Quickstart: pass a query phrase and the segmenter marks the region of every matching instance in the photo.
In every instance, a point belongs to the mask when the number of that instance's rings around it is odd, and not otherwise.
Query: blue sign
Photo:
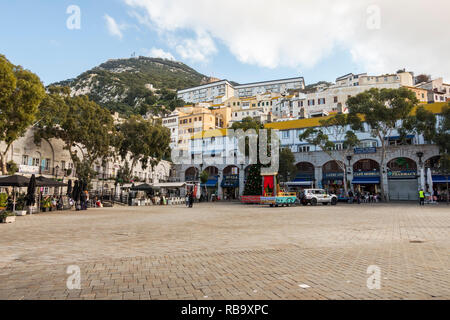
[[[377,153],[377,148],[375,147],[369,147],[365,148],[355,148],[354,151],[355,154],[370,154]]]

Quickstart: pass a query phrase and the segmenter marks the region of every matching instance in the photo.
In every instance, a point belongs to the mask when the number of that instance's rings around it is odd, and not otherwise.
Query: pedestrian
[[[194,195],[192,191],[189,195],[189,208],[193,208],[194,199]]]
[[[361,194],[358,190],[356,194],[357,202],[359,204],[361,204]]]
[[[420,204],[420,206],[424,206],[425,204],[425,194],[422,188],[419,192]]]
[[[349,202],[351,204],[353,204],[353,202],[354,198],[353,200],[354,195],[352,191],[351,190],[348,192]]]

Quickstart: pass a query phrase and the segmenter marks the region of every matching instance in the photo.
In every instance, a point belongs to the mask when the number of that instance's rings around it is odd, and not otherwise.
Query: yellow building
[[[415,93],[418,100],[422,103],[427,103],[428,101],[428,90],[420,88],[408,86],[406,86],[404,87]]]

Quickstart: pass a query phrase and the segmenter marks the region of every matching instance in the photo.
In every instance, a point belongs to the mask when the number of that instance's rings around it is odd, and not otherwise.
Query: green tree
[[[353,128],[362,130],[364,121],[369,127],[369,131],[372,137],[377,138],[381,144],[381,154],[379,160],[381,171],[385,171],[386,152],[389,145],[389,138],[397,129],[397,125],[402,121],[408,117],[415,106],[418,102],[415,93],[406,88],[394,89],[383,89],[373,88],[348,99],[347,104],[349,108],[349,118],[352,122]],[[382,173],[381,194],[383,200],[389,201],[383,182],[384,176]]]
[[[8,162],[7,165],[8,174],[11,175],[12,175],[16,174],[19,170],[19,168],[17,164],[12,160]]]
[[[115,185],[122,185],[126,183],[130,183],[130,182],[132,179],[132,174],[128,161],[124,161],[124,165],[119,169],[117,174],[116,179]]]
[[[2,174],[8,174],[7,163],[7,154],[11,147],[12,143],[25,134],[26,130],[32,125],[36,118],[38,107],[45,95],[45,90],[38,76],[29,71],[25,70],[20,66],[17,66],[8,61],[5,56],[0,55],[0,142],[4,142],[4,146],[0,150],[0,163]]]
[[[121,137],[121,141],[119,149],[119,153],[123,160],[129,156],[131,161],[131,169],[132,171],[139,161],[144,169],[150,165],[152,168],[157,165],[160,161],[169,157],[170,153],[170,130],[158,124],[154,124],[150,121],[145,120],[140,116],[132,116],[119,126],[119,130]]]
[[[339,114],[330,118],[320,121],[321,127],[307,129],[300,135],[299,139],[307,142],[319,148],[327,154],[332,160],[336,162],[339,167],[344,174],[343,179],[344,190],[347,195],[348,191],[347,172],[346,158],[352,154],[355,147],[359,144],[359,140],[354,132],[351,128],[352,122],[350,116],[345,114]]]
[[[288,182],[289,178],[293,178],[297,171],[297,169],[295,165],[295,157],[290,148],[281,148],[280,152],[279,163],[279,171],[280,181],[284,182]]]
[[[118,139],[113,118],[110,112],[104,108],[89,100],[87,96],[70,97],[69,92],[66,88],[50,88],[49,93],[47,97],[40,106],[39,115],[39,120],[36,126],[35,141],[38,142],[42,139],[49,139],[53,138],[60,139],[65,143],[65,149],[69,151],[72,160],[75,165],[77,176],[88,184],[95,175],[93,168],[95,162],[99,161],[103,164],[107,159],[114,156],[114,147],[117,147]]]
[[[413,132],[422,135],[427,143],[434,143],[439,146],[441,157],[439,163],[439,171],[445,175],[450,175],[450,102],[448,105],[444,106],[441,113],[438,117],[432,112],[427,110],[422,106],[418,107],[415,114],[410,116],[405,120],[401,130],[401,133],[403,137],[409,132]],[[449,200],[449,194],[447,194],[447,199]],[[447,185],[447,193],[449,192]]]

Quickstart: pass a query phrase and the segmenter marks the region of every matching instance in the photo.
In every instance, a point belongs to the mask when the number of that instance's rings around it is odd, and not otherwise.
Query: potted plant
[[[0,222],[3,223],[14,223],[16,218],[15,219],[15,214],[14,214],[10,212],[4,211],[0,213]]]
[[[24,195],[21,195],[17,200],[16,202],[15,213],[18,216],[24,216],[28,213],[27,212],[25,209],[26,203],[26,199]]]
[[[8,195],[5,193],[1,193],[0,196],[0,210],[5,210],[7,208],[8,204]]]

